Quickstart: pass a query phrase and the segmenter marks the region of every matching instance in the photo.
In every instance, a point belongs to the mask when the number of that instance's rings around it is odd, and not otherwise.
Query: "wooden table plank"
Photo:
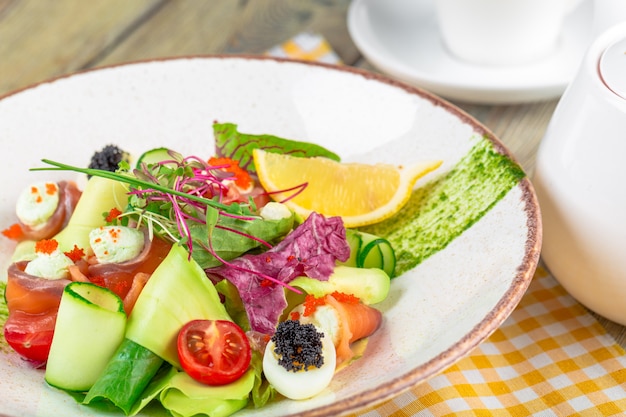
[[[171,56],[225,53],[263,53],[268,49],[287,40],[302,31],[311,31],[320,33],[329,40],[340,56],[347,62],[356,60],[360,54],[351,40],[345,24],[348,0],[333,1],[267,0],[243,1],[221,0],[213,0],[209,2],[190,2],[178,1],[168,2],[152,17],[150,22],[134,32],[101,61],[96,65],[102,65],[135,60]]]
[[[67,0],[41,1],[37,0],[17,1],[5,1],[0,4],[0,95],[15,89],[56,76],[92,66],[94,61],[112,45],[118,44],[120,38],[124,38],[129,30],[140,23],[155,7],[159,7],[164,0],[91,0],[87,1]]]
[[[242,2],[229,0],[212,0],[199,2],[179,1],[171,1],[166,3],[143,25],[124,39],[104,57],[93,65],[98,66],[145,59],[175,56],[210,54],[222,51],[230,40],[236,30],[232,25],[247,7]]]
[[[350,0],[319,0],[309,1],[293,0],[276,2],[272,0],[250,2],[255,6],[249,8],[244,16],[244,22],[246,29],[239,32],[225,51],[230,53],[251,52],[262,52],[275,45],[285,41],[302,31],[309,31],[322,34],[345,63],[351,64],[357,61],[360,55],[351,39],[346,26],[347,12]]]

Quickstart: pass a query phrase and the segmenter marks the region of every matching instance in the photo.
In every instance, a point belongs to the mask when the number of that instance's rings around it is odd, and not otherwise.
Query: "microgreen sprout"
[[[276,194],[281,194],[293,191],[295,191],[294,193],[283,199],[279,202],[283,203],[290,200],[294,198],[305,190],[308,185],[308,181],[303,183],[296,186],[278,191],[270,192],[268,192],[269,195]]]
[[[300,294],[299,290],[276,278],[259,271],[248,270],[244,267],[229,262],[218,249],[213,247],[214,233],[218,229],[249,239],[258,245],[271,249],[272,245],[262,238],[246,232],[247,226],[238,231],[237,221],[251,222],[260,220],[254,200],[250,197],[244,202],[240,201],[225,203],[223,199],[242,176],[240,167],[229,169],[224,158],[213,158],[207,161],[194,156],[184,157],[179,153],[168,150],[169,158],[153,163],[141,163],[133,170],[127,162],[120,163],[118,170],[114,172],[96,169],[78,167],[46,159],[41,161],[51,166],[30,169],[36,171],[45,170],[72,171],[116,181],[127,185],[128,205],[118,218],[127,224],[145,225],[151,238],[156,234],[167,240],[186,246],[191,259],[194,248],[198,251],[200,259],[208,259],[205,254],[209,254],[214,261],[240,271],[253,272],[259,280],[263,280],[277,284]],[[308,184],[303,184],[287,191],[297,190],[296,195]]]

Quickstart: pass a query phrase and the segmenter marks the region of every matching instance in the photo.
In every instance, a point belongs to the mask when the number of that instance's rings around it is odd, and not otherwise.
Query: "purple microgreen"
[[[290,200],[294,198],[300,194],[305,190],[308,185],[308,181],[299,185],[290,188],[277,191],[269,192],[267,192],[267,195],[284,194],[292,191],[297,190],[297,191],[286,198],[280,201],[280,203],[283,203]]]

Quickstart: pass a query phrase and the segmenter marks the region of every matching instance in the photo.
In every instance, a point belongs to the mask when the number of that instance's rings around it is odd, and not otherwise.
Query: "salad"
[[[5,227],[3,235],[18,242],[9,268],[5,294],[9,315],[4,327],[4,337],[11,347],[33,366],[41,368],[46,384],[67,392],[85,406],[116,409],[131,416],[156,400],[174,416],[228,416],[245,407],[262,407],[279,395],[295,400],[313,397],[328,387],[335,373],[364,355],[367,340],[380,326],[384,318],[375,305],[387,298],[395,263],[393,248],[385,238],[346,228],[341,217],[314,212],[303,219],[259,185],[252,156],[254,148],[305,157],[320,156],[338,161],[339,157],[321,146],[265,135],[249,135],[238,132],[235,125],[214,123],[216,148],[207,156],[185,156],[169,148],[150,149],[135,159],[114,145],[95,153],[89,167],[77,167],[47,160],[43,169],[73,171],[89,176],[82,191],[73,181],[45,182],[30,185],[16,202],[16,223]],[[290,191],[295,194],[307,184],[298,184]]]

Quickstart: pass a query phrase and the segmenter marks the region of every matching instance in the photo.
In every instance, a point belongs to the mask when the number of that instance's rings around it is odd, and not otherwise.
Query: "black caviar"
[[[97,169],[115,172],[118,168],[120,161],[129,161],[129,154],[115,145],[106,145],[103,149],[94,153],[88,166],[91,169]]]
[[[271,339],[275,345],[274,352],[279,357],[278,364],[289,371],[296,372],[303,370],[307,371],[310,366],[319,368],[324,364],[324,360],[322,352],[322,340],[324,333],[318,332],[313,324],[303,324],[295,320],[287,320],[278,324],[276,332]]]

